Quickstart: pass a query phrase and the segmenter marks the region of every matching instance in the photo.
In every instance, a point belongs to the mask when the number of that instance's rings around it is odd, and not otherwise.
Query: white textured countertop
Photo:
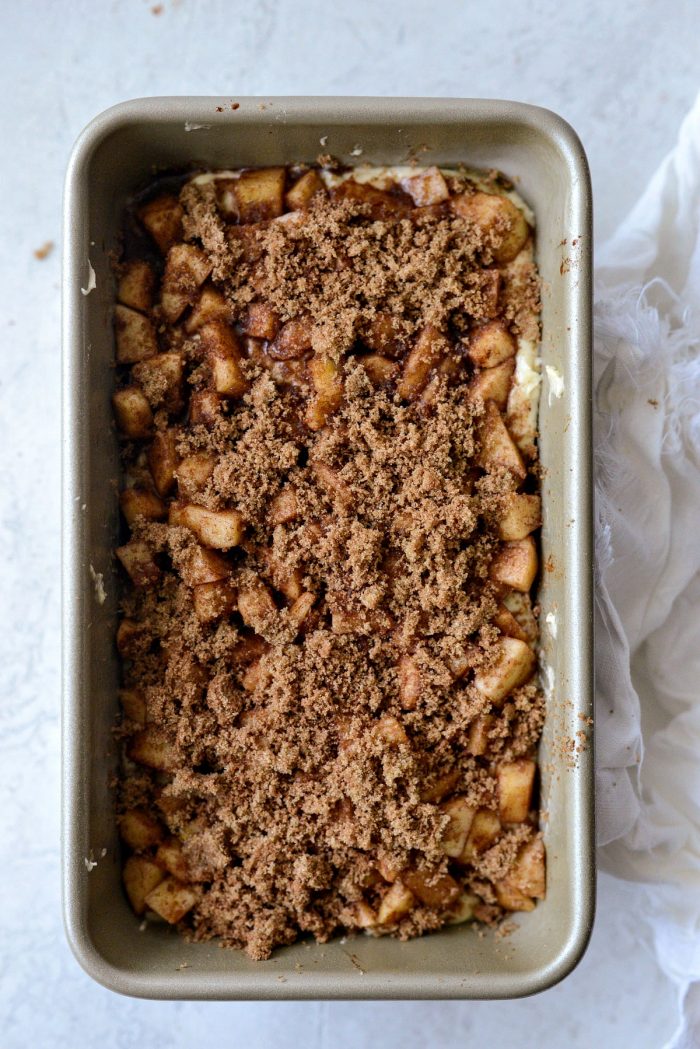
[[[371,1045],[384,1049],[496,1045],[500,1048],[660,1049],[672,1021],[672,992],[634,938],[638,902],[633,889],[601,878],[598,918],[590,949],[577,971],[562,985],[533,999],[511,1003],[261,1004],[150,1003],[122,999],[95,985],[80,970],[65,945],[60,919],[58,845],[59,767],[59,476],[60,425],[59,246],[62,178],[70,146],[84,124],[96,113],[121,99],[152,94],[389,94],[511,97],[555,108],[578,129],[592,163],[598,239],[610,232],[671,144],[698,87],[697,47],[688,46],[698,23],[695,0],[640,0],[635,4],[614,4],[607,0],[531,0],[525,5],[496,0],[486,3],[355,0],[342,6],[320,1],[256,0],[237,4],[216,0],[168,2],[77,0],[71,3],[0,4],[3,188],[0,197],[2,332],[0,494],[3,700],[0,704],[0,842],[4,888],[0,922],[0,1044],[3,1049],[64,1049],[135,1047],[142,1049],[241,1046],[251,1049],[299,1044],[318,1049]],[[42,261],[33,256],[47,241],[56,246]]]

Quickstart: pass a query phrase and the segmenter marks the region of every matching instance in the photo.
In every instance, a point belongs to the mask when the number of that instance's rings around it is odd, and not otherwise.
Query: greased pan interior
[[[66,181],[63,334],[64,346],[63,871],[65,923],[69,942],[80,963],[96,980],[119,992],[146,997],[183,999],[396,998],[506,998],[540,991],[567,975],[585,951],[594,913],[593,758],[591,743],[573,757],[570,747],[593,710],[590,390],[591,386],[591,198],[586,156],[573,130],[554,113],[518,103],[482,100],[338,98],[153,98],[124,103],[98,116],[81,135],[71,157]],[[113,639],[118,605],[112,554],[119,524],[114,482],[118,473],[117,442],[112,420],[113,348],[110,318],[113,293],[109,253],[116,246],[126,199],[160,170],[205,167],[257,166],[315,159],[323,151],[348,162],[399,163],[414,155],[421,162],[500,169],[510,176],[537,216],[537,259],[543,282],[543,381],[540,412],[543,511],[541,617],[545,683],[551,692],[540,757],[548,864],[548,897],[530,914],[517,914],[517,931],[502,940],[461,925],[407,943],[361,936],[320,946],[304,942],[278,950],[270,961],[258,962],[214,944],[187,944],[171,929],[152,927],[142,932],[120,888],[120,854],[108,777],[118,758],[110,730],[117,710],[117,663]],[[548,613],[555,614],[556,639],[544,621]],[[564,383],[548,383],[548,366]]]

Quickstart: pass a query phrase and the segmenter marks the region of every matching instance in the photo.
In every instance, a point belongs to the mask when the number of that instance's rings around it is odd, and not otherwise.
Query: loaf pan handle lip
[[[386,96],[331,96],[244,96],[240,95],[239,108],[231,112],[227,96],[142,96],[115,104],[95,116],[78,135],[70,155],[66,178],[67,190],[95,148],[114,132],[126,126],[152,120],[164,124],[181,124],[184,133],[200,133],[237,123],[284,124],[289,116],[295,123],[312,124],[331,122],[335,125],[353,127],[360,114],[365,122],[384,125],[390,115],[392,122],[405,119],[407,124],[427,119],[434,124],[454,123],[468,106],[471,119],[488,122],[510,120],[547,136],[566,156],[576,180],[587,198],[586,205],[591,206],[590,175],[587,157],[580,138],[570,123],[556,112],[544,107],[514,100],[464,97]],[[337,105],[346,106],[346,112],[338,112]],[[441,112],[435,113],[436,103]]]

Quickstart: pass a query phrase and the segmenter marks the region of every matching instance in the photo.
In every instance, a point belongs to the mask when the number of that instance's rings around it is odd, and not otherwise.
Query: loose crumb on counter
[[[42,246],[34,250],[33,254],[35,259],[42,261],[46,259],[53,251],[55,246],[53,241],[47,240]]]

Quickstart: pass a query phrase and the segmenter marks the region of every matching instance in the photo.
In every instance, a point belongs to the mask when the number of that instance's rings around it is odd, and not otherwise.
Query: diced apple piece
[[[194,245],[186,243],[180,243],[172,246],[168,252],[161,288],[161,306],[165,319],[171,324],[177,321],[185,309],[197,300],[200,286],[207,280],[213,266],[204,251]]]
[[[181,508],[178,513],[178,523],[190,528],[195,534],[201,543],[214,549],[227,550],[240,544],[243,537],[243,520],[241,514],[235,510],[213,511],[191,504]]]
[[[442,848],[449,857],[456,858],[462,854],[476,811],[476,807],[470,805],[465,796],[457,796],[441,804],[441,810],[450,817],[450,821],[443,835]]]
[[[163,404],[168,411],[177,412],[182,408],[184,361],[182,354],[175,352],[165,352],[138,364],[133,368],[132,375],[142,386],[153,409]]]
[[[235,665],[245,665],[250,662],[261,657],[264,653],[268,651],[270,646],[263,638],[255,634],[249,634],[244,632],[237,643],[231,651],[231,662]]]
[[[381,312],[375,315],[363,337],[363,341],[369,348],[377,353],[387,357],[394,358],[404,350],[404,341],[399,325],[391,313]]]
[[[468,347],[468,355],[472,362],[479,368],[492,368],[515,356],[516,350],[515,340],[504,323],[496,320],[492,320],[470,331]]]
[[[458,883],[448,874],[425,870],[412,870],[403,872],[401,876],[402,881],[417,898],[427,906],[440,909],[448,907],[458,897],[460,890]]]
[[[308,207],[314,197],[318,194],[325,194],[325,188],[322,180],[317,170],[313,169],[308,171],[299,178],[287,193],[285,199],[286,206],[291,210],[295,211]]]
[[[143,809],[135,808],[126,811],[119,819],[119,834],[128,847],[135,851],[140,851],[159,844],[163,838],[163,830],[160,824],[156,819]]]
[[[359,183],[350,177],[331,190],[331,197],[335,200],[351,201],[359,204],[368,206],[370,217],[377,219],[395,219],[407,214],[410,209],[410,203],[408,199],[397,194],[378,189],[367,183]]]
[[[307,405],[306,418],[306,424],[312,431],[318,431],[323,427],[330,416],[341,404],[343,393],[343,386],[338,366],[333,359],[323,354],[316,354],[309,363],[309,372],[314,392]]]
[[[285,524],[289,523],[297,518],[299,512],[297,495],[292,485],[286,485],[273,500],[270,509],[270,520],[273,525]]]
[[[369,904],[362,900],[352,904],[352,927],[361,929],[372,928],[378,924],[378,919],[377,914]]]
[[[461,924],[473,920],[476,906],[479,904],[479,897],[463,890],[449,909],[449,916],[447,920],[447,925],[452,925]]]
[[[463,194],[452,198],[450,203],[455,212],[473,223],[480,231],[491,248],[494,259],[499,263],[509,262],[517,255],[525,243],[529,235],[528,225],[521,211],[506,197],[496,194],[477,192],[473,194]]]
[[[474,665],[475,661],[479,658],[480,650],[476,645],[466,643],[451,649],[445,654],[445,661],[454,679],[458,680],[464,676]]]
[[[280,329],[268,350],[271,357],[276,360],[284,360],[301,358],[312,349],[312,323],[309,317],[298,317],[286,322]]]
[[[526,538],[501,544],[489,567],[489,577],[493,582],[505,587],[525,593],[530,590],[537,574],[538,566],[537,550],[536,543],[531,535]]]
[[[505,415],[505,420],[512,438],[526,461],[534,461],[537,457],[537,441],[538,437],[537,422],[537,403],[533,403],[531,395],[527,391],[527,387],[515,382],[511,388]]]
[[[130,618],[126,617],[120,621],[117,629],[116,640],[116,646],[121,656],[125,658],[130,658],[141,646],[145,634],[145,630],[142,624]]]
[[[141,588],[153,586],[160,580],[161,571],[148,544],[140,540],[133,540],[115,550],[116,555],[135,587]]]
[[[495,724],[495,720],[492,715],[485,714],[477,716],[470,725],[467,748],[468,753],[474,756],[482,756],[487,753],[489,742],[489,734]]]
[[[175,797],[160,790],[155,799],[155,804],[160,811],[169,827],[173,821],[177,822],[178,818],[187,807],[187,802],[185,798],[181,797]]]
[[[134,761],[145,766],[161,771],[175,771],[179,763],[179,754],[172,736],[162,727],[152,725],[145,728],[133,736],[128,747],[129,757]]]
[[[340,476],[337,470],[320,460],[313,460],[310,465],[316,479],[320,486],[332,501],[340,507],[346,509],[350,508],[354,502],[354,497],[349,487]]]
[[[124,714],[127,719],[142,727],[145,723],[146,719],[146,705],[144,696],[140,689],[128,689],[124,688],[119,690],[118,694],[121,706]]]
[[[540,526],[541,522],[541,501],[539,495],[523,493],[510,493],[499,517],[498,524],[499,538],[510,541],[523,539]]]
[[[146,905],[166,920],[169,924],[174,924],[181,920],[188,911],[194,906],[198,899],[198,893],[191,887],[170,876],[159,883],[146,897]]]
[[[216,203],[217,209],[222,217],[227,220],[238,221],[238,206],[234,191],[237,178],[221,177],[215,180]],[[249,230],[244,227],[237,227],[230,230],[233,240],[239,242],[244,251],[242,256],[248,261],[254,261],[260,256],[261,250],[253,254],[252,250],[255,246],[254,230]],[[251,234],[250,238],[247,236],[243,237],[242,234]]]
[[[131,527],[140,516],[146,520],[162,520],[166,516],[167,508],[161,499],[154,493],[142,488],[133,487],[124,489],[119,496],[120,507],[126,521]]]
[[[536,657],[528,645],[521,641],[508,637],[501,637],[496,645],[497,651],[495,663],[488,669],[482,670],[475,675],[473,684],[479,693],[493,703],[498,703],[517,687],[527,681],[535,673]]]
[[[245,624],[257,632],[264,634],[266,626],[272,617],[276,616],[277,610],[272,594],[269,588],[259,580],[251,581],[240,588],[238,598],[238,610]]]
[[[518,622],[510,611],[501,603],[497,609],[493,621],[503,635],[520,640],[527,643],[528,638]]]
[[[500,835],[501,827],[500,821],[495,812],[483,808],[478,810],[474,816],[463,851],[459,858],[461,863],[469,863],[479,855],[494,844]]]
[[[122,873],[123,882],[126,893],[133,910],[139,916],[144,914],[147,905],[146,898],[164,878],[163,872],[159,866],[144,857],[130,856],[125,862]]]
[[[545,897],[546,887],[545,851],[542,837],[538,835],[522,847],[518,854],[515,865],[508,876],[508,881],[525,895],[540,899]]]
[[[169,506],[168,511],[168,525],[171,527],[185,527],[183,516],[183,511],[186,505],[181,502],[172,501]]]
[[[494,889],[496,894],[497,902],[505,909],[511,911],[521,911],[526,912],[531,911],[535,908],[535,903],[533,899],[525,895],[506,878],[502,880],[494,882]]]
[[[398,672],[400,705],[405,710],[415,710],[422,691],[422,684],[420,672],[415,658],[408,654],[404,654],[400,657],[397,668]]]
[[[272,548],[266,548],[261,551],[261,557],[264,562],[266,574],[270,579],[275,589],[279,591],[291,602],[299,598],[303,591],[302,581],[303,577],[300,567],[290,568],[276,557]]]
[[[530,809],[536,768],[535,762],[527,759],[518,759],[512,762],[501,764],[497,771],[498,794],[499,800],[499,813],[501,821],[505,823],[520,823],[526,820]]]
[[[275,338],[279,329],[279,317],[275,310],[267,303],[260,302],[251,304],[248,309],[244,324],[244,330],[248,335],[265,340],[271,340]]]
[[[274,363],[272,359],[267,352],[265,340],[249,335],[245,335],[242,344],[245,357],[263,369],[271,371]]]
[[[357,358],[358,362],[365,371],[371,383],[375,386],[380,386],[392,381],[397,376],[399,367],[397,363],[379,354],[368,354]]]
[[[448,354],[450,347],[448,340],[432,325],[426,325],[421,331],[404,364],[403,371],[397,386],[397,394],[403,400],[413,400],[418,397],[427,384],[431,370]]]
[[[493,401],[501,412],[506,409],[515,369],[515,360],[512,358],[495,367],[482,370],[472,379],[469,385],[469,396],[473,399],[479,398],[484,401]]]
[[[191,551],[188,556],[182,574],[184,580],[188,585],[196,587],[200,585],[222,581],[230,578],[232,571],[231,565],[222,556],[207,548],[197,545]]]
[[[462,360],[451,353],[439,363],[419,399],[419,403],[422,408],[428,410],[435,404],[441,388],[457,377],[464,366]]]
[[[439,394],[444,382],[439,372],[437,368],[420,395],[417,402],[424,414],[430,414],[437,401]]]
[[[191,426],[202,425],[209,429],[213,428],[221,417],[224,400],[221,395],[212,390],[202,390],[191,393],[189,405],[189,421]]]
[[[309,373],[307,369],[307,360],[299,359],[283,361],[275,361],[265,354],[265,361],[269,363],[270,375],[277,386],[284,388],[293,388],[307,393],[310,382]],[[264,363],[263,367],[268,367],[268,363]]]
[[[431,786],[421,791],[421,800],[425,802],[438,802],[451,793],[459,782],[462,774],[459,769],[454,769],[449,772],[444,774],[434,781]]]
[[[380,857],[377,862],[376,867],[377,871],[382,879],[386,882],[393,883],[399,878],[400,873],[400,869],[391,862],[385,857]]]
[[[241,397],[247,388],[247,382],[241,368],[241,353],[238,340],[232,328],[221,322],[210,322],[200,329],[201,347],[211,366],[215,390],[218,394],[231,397]]]
[[[149,403],[140,387],[135,385],[130,385],[119,390],[112,396],[112,401],[118,428],[124,436],[133,439],[144,439],[150,435],[153,423],[153,417]]]
[[[401,187],[412,197],[416,207],[423,207],[441,203],[449,198],[449,191],[444,177],[437,166],[431,166],[417,174],[401,179]]]
[[[170,874],[180,881],[185,883],[190,880],[188,864],[183,851],[181,842],[177,838],[171,837],[161,843],[158,848],[155,857],[155,862]]]
[[[162,195],[150,201],[140,209],[139,218],[158,246],[164,256],[172,245],[182,237],[182,228],[183,210],[177,198],[171,195]]]
[[[152,306],[155,283],[155,275],[150,265],[144,260],[134,260],[124,264],[119,278],[117,295],[119,302],[128,307],[146,313]]]
[[[262,666],[260,660],[256,660],[248,666],[242,676],[241,681],[242,687],[249,692],[255,692],[262,680]]]
[[[294,600],[289,609],[289,619],[299,631],[309,616],[316,601],[316,595],[311,592],[304,592]]]
[[[533,645],[537,640],[539,632],[536,618],[532,610],[532,604],[529,594],[516,591],[504,595],[503,604],[511,613],[518,624],[523,634],[523,639]]]
[[[193,334],[200,330],[203,325],[213,321],[229,323],[231,319],[231,310],[222,293],[211,287],[204,286],[187,319],[184,324],[185,330],[188,334]]]
[[[201,452],[188,456],[181,460],[176,470],[176,475],[179,492],[185,497],[190,497],[201,491],[206,485],[214,470],[216,463],[216,457],[209,453]]]
[[[114,324],[116,344],[116,363],[121,365],[138,363],[152,357],[158,352],[158,345],[155,328],[150,319],[139,312],[124,305],[116,305],[114,311]]]
[[[377,720],[372,729],[372,735],[378,739],[392,747],[405,746],[409,744],[409,739],[403,726],[397,718],[389,715],[385,715]]]
[[[389,888],[381,901],[377,916],[377,925],[391,925],[397,922],[412,909],[415,903],[415,898],[413,894],[402,882],[397,880]]]
[[[238,257],[243,261],[250,263],[255,263],[261,258],[265,250],[256,224],[248,226],[244,225],[230,226],[226,233],[232,245],[238,252]],[[235,199],[232,190],[228,189],[224,192],[218,192],[219,207],[226,217],[236,219],[237,215]],[[229,182],[229,187],[233,184]]]
[[[232,209],[239,223],[243,224],[257,222],[280,216],[283,211],[283,201],[285,181],[285,169],[280,167],[244,171],[238,179],[231,181],[229,186]]]
[[[200,815],[188,821],[179,831],[179,838],[184,843],[191,840],[196,835],[206,829],[206,821],[205,817]]]
[[[193,589],[193,598],[195,614],[201,622],[211,622],[231,614],[236,609],[236,594],[226,580],[198,584]]]
[[[177,437],[174,430],[170,429],[155,434],[148,451],[148,462],[154,485],[159,496],[164,497],[168,495],[175,483],[175,472],[179,463],[179,456],[177,450]]]
[[[484,414],[479,421],[479,429],[480,447],[478,457],[479,464],[487,471],[506,469],[519,481],[525,480],[527,473],[522,457],[509,432],[499,410],[493,401],[487,400],[484,405]]]

